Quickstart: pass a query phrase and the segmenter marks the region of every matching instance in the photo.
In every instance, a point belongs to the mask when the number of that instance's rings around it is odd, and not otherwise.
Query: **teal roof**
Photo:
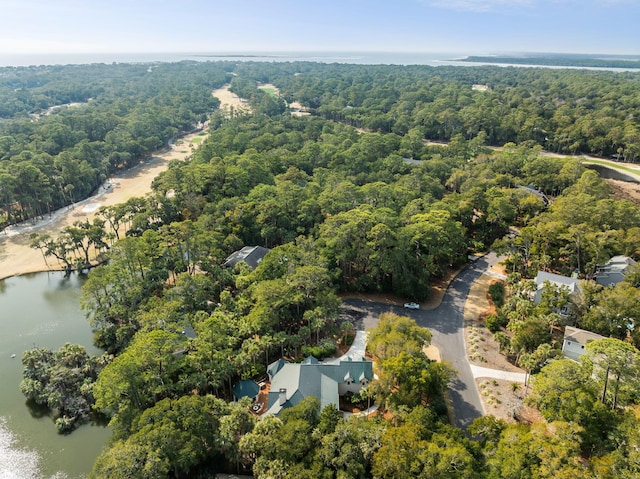
[[[260,391],[260,387],[255,381],[251,380],[242,380],[233,387],[233,394],[236,400],[246,397],[253,398],[257,397]]]

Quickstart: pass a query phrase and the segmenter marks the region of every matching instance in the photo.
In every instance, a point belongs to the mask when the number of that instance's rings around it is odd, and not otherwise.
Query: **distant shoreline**
[[[553,56],[470,56],[454,59],[450,61],[477,63],[522,66],[534,66],[583,68],[600,69],[626,69],[635,70],[640,69],[640,60],[632,60],[608,58],[582,57],[555,55]]]
[[[197,57],[210,58],[282,58],[284,55],[274,55],[266,54],[262,55],[256,54],[194,54],[193,56]]]
[[[476,66],[483,63],[505,66],[495,60],[499,58],[511,59],[545,57],[554,58],[598,58],[594,55],[529,53],[494,56],[475,56],[473,52],[383,51],[230,51],[214,52],[200,51],[190,52],[153,52],[69,53],[52,53],[0,54],[0,68],[9,67],[25,67],[37,65],[97,64],[122,63],[155,63],[189,61],[231,61],[300,62],[358,64],[375,65],[389,65],[460,66]],[[633,57],[640,60],[639,56],[610,54],[598,56],[602,59],[610,59],[623,61]],[[537,65],[520,64],[514,61],[507,64],[514,66],[529,67]],[[486,61],[472,60],[482,58]],[[546,65],[551,68],[556,65]]]

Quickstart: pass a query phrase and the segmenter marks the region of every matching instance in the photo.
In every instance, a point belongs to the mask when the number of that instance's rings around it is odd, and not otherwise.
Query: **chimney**
[[[282,406],[286,403],[287,399],[286,395],[287,391],[287,389],[285,388],[280,388],[279,391],[279,405]]]

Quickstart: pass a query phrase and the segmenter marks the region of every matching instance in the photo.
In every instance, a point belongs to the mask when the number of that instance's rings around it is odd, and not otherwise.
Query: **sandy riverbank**
[[[229,91],[229,85],[226,85],[214,91],[211,94],[220,101],[220,110],[224,111],[231,115],[232,112],[243,113],[251,113],[251,108],[246,100],[242,99],[235,94]]]
[[[29,236],[31,232],[46,233],[54,237],[60,233],[63,228],[75,222],[93,218],[99,207],[122,203],[130,198],[143,196],[151,191],[151,183],[156,176],[166,169],[169,161],[175,159],[184,160],[199,143],[191,142],[196,138],[204,138],[200,131],[180,138],[172,148],[157,153],[147,161],[110,179],[107,187],[101,189],[95,196],[55,212],[50,216],[36,222],[27,222],[10,228],[0,233],[0,279],[35,272],[45,271],[57,266],[57,262],[48,259],[50,268],[47,267],[40,251],[30,248],[30,240]]]

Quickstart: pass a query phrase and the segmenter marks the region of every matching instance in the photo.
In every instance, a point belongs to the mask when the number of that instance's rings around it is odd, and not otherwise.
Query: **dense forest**
[[[418,139],[449,140],[460,133],[467,141],[480,135],[489,145],[502,145],[508,142],[522,143],[531,140],[551,151],[568,153],[619,154],[627,161],[636,161],[640,155],[640,139],[637,114],[639,85],[636,73],[622,73],[489,67],[466,68],[411,66],[364,66],[305,64],[274,64],[266,67],[248,63],[239,66],[235,81],[244,82],[248,77],[260,82],[270,81],[278,86],[284,99],[288,101],[298,101],[326,119],[343,122],[364,129]],[[489,90],[473,90],[474,85],[487,86]]]
[[[191,130],[202,124],[219,103],[210,92],[230,79],[224,64],[198,64],[183,63],[148,65],[95,65],[0,68],[0,227],[33,217],[49,214],[56,209],[87,197],[117,171],[134,166],[182,132]]]
[[[382,133],[393,133],[404,140],[400,155],[417,158],[423,153],[421,139],[449,141],[457,135],[492,145],[531,140],[553,152],[617,155],[627,161],[637,161],[640,156],[640,132],[636,115],[639,103],[637,75],[606,72],[568,71],[486,67],[468,68],[413,66],[360,66],[305,63],[278,63],[184,62],[176,64],[97,65],[0,68],[0,204],[4,225],[39,215],[87,196],[118,169],[132,166],[180,132],[194,128],[215,108],[217,100],[210,95],[211,89],[232,80],[232,89],[242,97],[250,99],[256,112],[274,116],[283,112],[286,102],[298,101],[319,117]],[[277,83],[282,96],[277,99],[255,88],[255,81]],[[484,91],[473,90],[473,84],[489,87]]]
[[[83,304],[104,356],[87,364],[82,352],[69,347],[59,352],[36,351],[25,355],[25,394],[62,412],[61,387],[75,384],[82,394],[67,402],[57,426],[65,432],[84,419],[87,404],[111,419],[113,440],[96,461],[92,477],[209,477],[217,471],[251,472],[257,477],[430,477],[455,478],[635,477],[638,473],[637,389],[630,382],[615,399],[598,392],[608,378],[592,373],[595,361],[567,365],[563,359],[543,365],[558,353],[549,338],[551,299],[535,312],[516,302],[536,269],[589,276],[597,264],[616,254],[640,255],[638,206],[611,198],[606,184],[577,160],[542,156],[542,147],[567,152],[620,153],[631,162],[640,155],[637,112],[640,86],[637,75],[534,69],[369,66],[247,62],[232,66],[225,63],[97,67],[137,70],[142,77],[164,70],[184,73],[174,81],[184,93],[195,89],[190,128],[214,106],[209,90],[229,79],[233,91],[247,100],[254,113],[209,114],[209,136],[186,162],[175,162],[154,181],[152,194],[103,211],[90,233],[109,263],[92,270],[83,288]],[[246,402],[231,402],[233,384],[239,379],[264,377],[268,363],[282,357],[299,361],[309,354],[330,356],[354,328],[341,314],[339,292],[385,292],[416,300],[425,299],[434,280],[466,262],[469,254],[493,247],[509,255],[510,288],[495,330],[505,335],[512,355],[539,361],[526,369],[537,374],[530,402],[538,406],[548,422],[511,425],[489,416],[477,420],[466,433],[449,425],[445,390],[455,374],[447,365],[429,360],[422,351],[432,335],[407,318],[385,315],[371,335],[368,348],[380,376],[359,400],[374,399],[387,414],[343,419],[336,409],[310,399],[280,415],[257,420]],[[621,298],[592,298],[580,320],[609,328]],[[228,255],[246,245],[261,245],[272,249],[254,270],[242,264],[232,269],[221,267]],[[74,118],[91,109],[90,101],[82,110],[67,109],[42,118]],[[286,108],[293,100],[301,103],[312,115],[292,117]],[[605,351],[636,347],[618,332],[618,343],[603,345]],[[149,80],[148,102],[161,101],[163,89]],[[40,123],[15,115],[2,128]],[[55,370],[57,383],[42,380],[35,369]],[[79,248],[88,248],[89,226],[77,234]],[[280,97],[258,89],[259,83],[274,83]],[[7,176],[21,159],[6,154]],[[543,342],[555,351],[541,360]],[[104,105],[106,113],[122,100],[115,98]],[[625,291],[637,294],[639,284],[630,283]],[[552,198],[550,206],[541,198],[540,190]],[[490,87],[487,91],[473,90],[476,83]],[[447,140],[446,147],[426,140]],[[82,85],[90,91],[99,80]]]

